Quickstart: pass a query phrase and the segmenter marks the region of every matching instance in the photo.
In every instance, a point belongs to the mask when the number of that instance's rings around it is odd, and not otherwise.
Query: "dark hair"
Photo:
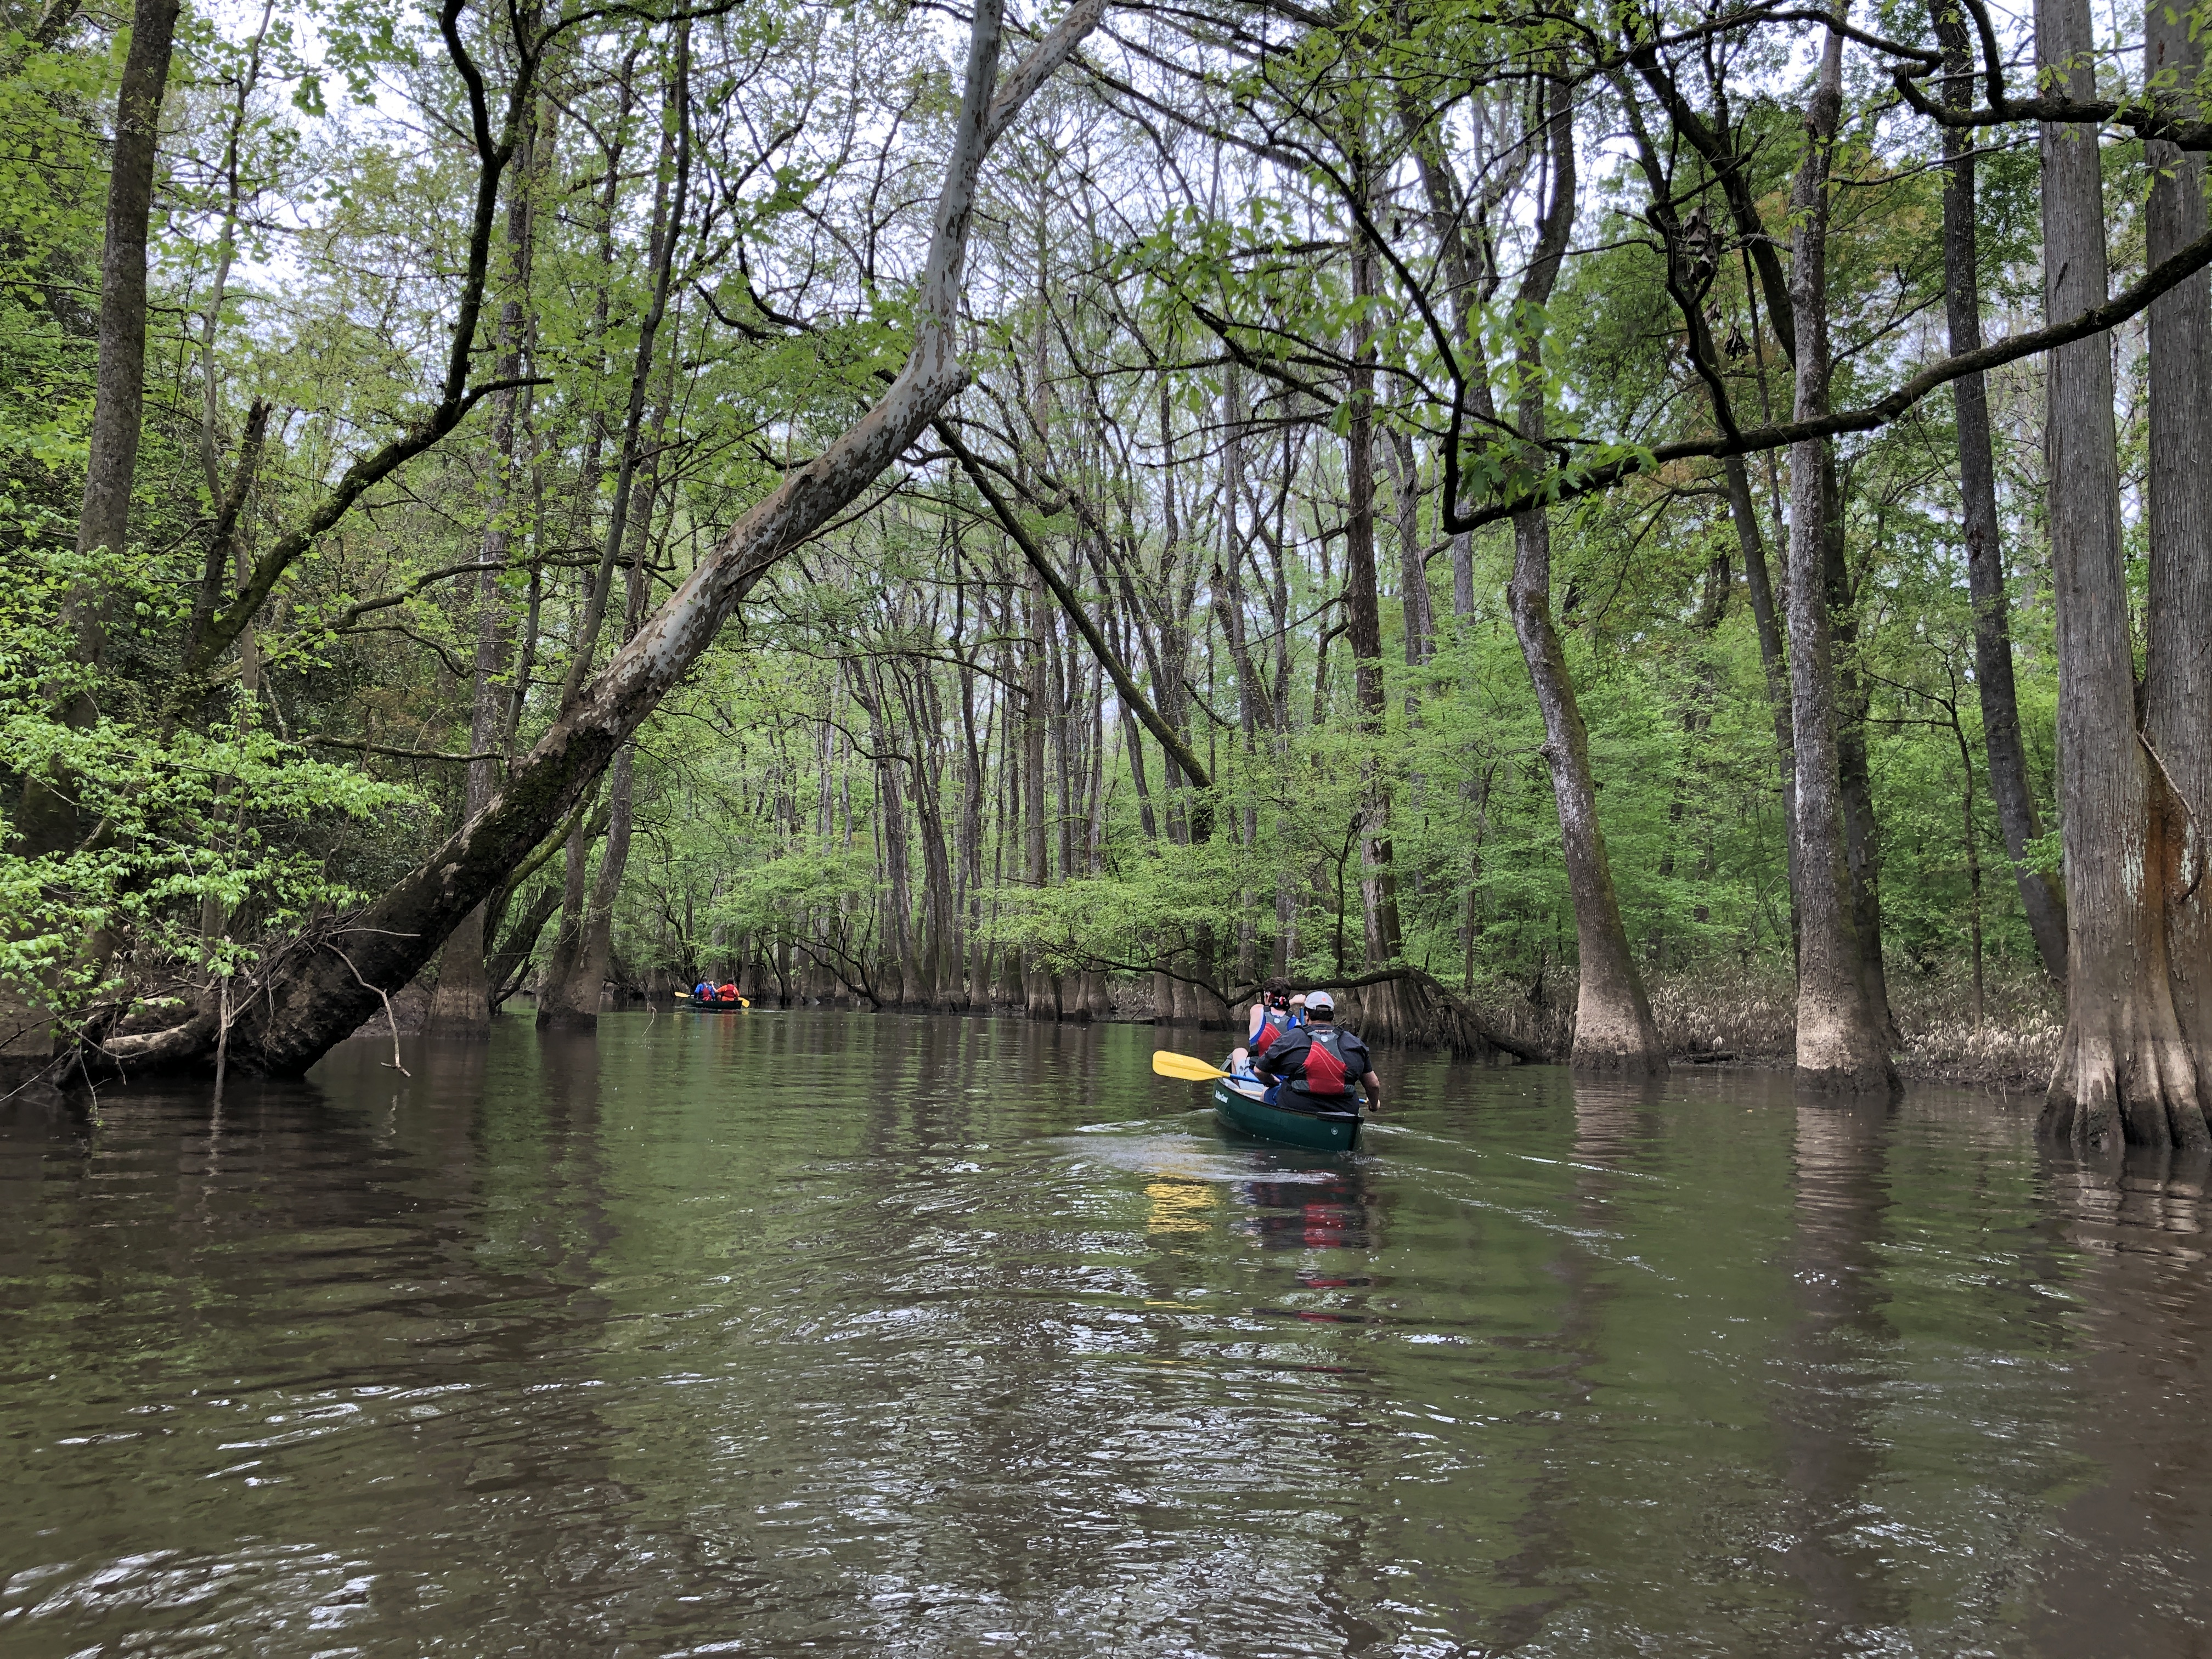
[[[1288,980],[1280,976],[1273,976],[1262,982],[1260,988],[1260,999],[1263,1005],[1279,1008],[1286,1006],[1291,987]]]

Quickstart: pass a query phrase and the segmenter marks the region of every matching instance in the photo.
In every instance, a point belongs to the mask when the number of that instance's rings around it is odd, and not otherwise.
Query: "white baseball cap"
[[[1334,1012],[1334,1003],[1332,995],[1326,990],[1317,990],[1306,994],[1306,1006],[1309,1011],[1322,1010]]]

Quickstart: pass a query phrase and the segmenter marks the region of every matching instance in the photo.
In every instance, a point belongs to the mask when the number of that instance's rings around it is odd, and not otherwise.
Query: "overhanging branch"
[[[1531,488],[1466,513],[1447,505],[1443,526],[1450,533],[1461,533],[1509,519],[1517,513],[1595,494],[1674,462],[1762,453],[1810,439],[1876,430],[1896,420],[1927,395],[1954,380],[1994,368],[2112,329],[2137,315],[2154,300],[2212,262],[2212,231],[2169,257],[2116,296],[2063,322],[2007,337],[1978,349],[1948,357],[1917,374],[1874,404],[1811,419],[1742,430],[1735,435],[1669,443],[1577,473],[1555,468]]]

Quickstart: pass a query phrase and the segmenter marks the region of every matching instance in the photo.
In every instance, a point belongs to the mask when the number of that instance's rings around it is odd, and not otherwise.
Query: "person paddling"
[[[1365,1089],[1369,1105],[1379,1112],[1382,1108],[1382,1087],[1365,1045],[1357,1035],[1334,1024],[1334,998],[1326,991],[1315,991],[1305,997],[1305,1024],[1272,1042],[1254,1063],[1258,1073],[1280,1080],[1267,1093],[1268,1101],[1308,1109],[1342,1109],[1350,1104],[1354,1079]]]
[[[1267,1052],[1271,1045],[1297,1024],[1292,1014],[1289,981],[1277,976],[1266,981],[1251,1007],[1247,1043],[1232,1051],[1231,1070],[1237,1072],[1249,1071],[1253,1060]]]

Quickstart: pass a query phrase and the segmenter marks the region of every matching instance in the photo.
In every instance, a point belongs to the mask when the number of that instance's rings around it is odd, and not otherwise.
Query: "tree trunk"
[[[1731,514],[1744,564],[1747,592],[1753,616],[1771,714],[1782,801],[1791,910],[1790,945],[1795,959],[1800,930],[1796,916],[1796,896],[1800,884],[1796,872],[1796,756],[1790,711],[1790,682],[1779,616],[1747,470],[1741,457],[1730,457],[1724,464]]]
[[[614,759],[608,778],[609,818],[605,841],[565,974],[557,978],[549,973],[537,1012],[536,1024],[541,1028],[594,1030],[612,957],[611,932],[614,910],[625,869],[632,823],[633,745],[625,744]]]
[[[2146,665],[2143,689],[2144,735],[2154,759],[2153,772],[2167,963],[2177,1018],[2203,1089],[2212,1078],[2212,294],[2202,270],[2152,303],[2149,313],[2149,550]],[[2147,257],[2154,264],[2203,234],[2206,223],[2203,157],[2155,143],[2146,152],[2154,171],[2148,204]],[[2149,0],[2146,27],[2146,79],[2191,119],[2202,112],[2194,91],[2202,61],[2202,45],[2191,38],[2189,14]]]
[[[1867,996],[1847,854],[1827,574],[1827,443],[1816,438],[1791,446],[1788,617],[1796,800],[1794,825],[1800,934],[1796,1035],[1796,1073],[1801,1085],[1838,1091],[1893,1091],[1898,1085],[1883,1032]],[[1795,418],[1806,421],[1826,413],[1830,371],[1826,262],[1829,166],[1841,105],[1842,35],[1826,32],[1819,78],[1807,119],[1808,150],[1793,191],[1790,286],[1795,344]]]
[[[2027,845],[2043,834],[2027,774],[2015,691],[2004,560],[1997,507],[1985,377],[1974,373],[1953,383],[1960,459],[1962,520],[1974,620],[1976,676],[1992,799],[2026,917],[2045,970],[2057,983],[2065,980],[2066,919],[2063,891],[2051,877],[2029,867]],[[1974,137],[1968,130],[1945,127],[1942,134],[1948,166],[1943,199],[1946,296],[1949,350],[1955,356],[1981,348]],[[1940,0],[1932,9],[1946,60],[1945,101],[1956,108],[1972,105],[1974,62],[1965,16]],[[2161,0],[2153,0],[2152,15],[2164,16]]]
[[[1393,431],[1389,437],[1393,488],[1395,523],[1401,558],[1400,579],[1405,634],[1405,652],[1407,666],[1417,669],[1427,664],[1434,647],[1435,622],[1419,532],[1419,483],[1416,455],[1411,438],[1402,431]],[[1418,709],[1418,694],[1409,687],[1406,701],[1409,717]]]
[[[1668,1068],[1623,923],[1598,815],[1586,731],[1552,613],[1549,514],[1538,507],[1514,517],[1515,565],[1508,592],[1509,611],[1546,725],[1544,753],[1551,775],[1577,927],[1580,983],[1571,1062],[1577,1068],[1657,1074]],[[1571,109],[1563,84],[1546,83],[1553,192],[1539,230],[1538,252],[1520,286],[1521,303],[1539,307],[1548,302],[1565,253],[1577,195]],[[1521,432],[1531,445],[1543,441],[1546,422],[1539,342],[1530,336],[1520,345],[1520,367],[1535,388],[1523,394],[1517,411]]]
[[[945,722],[934,672],[922,666],[910,681],[902,675],[898,680],[915,739],[911,761],[914,803],[922,856],[921,932],[916,951],[917,994],[933,1010],[950,1010],[958,1004],[957,903],[943,818],[942,789],[945,767],[941,744]]]
[[[1379,758],[1387,725],[1387,702],[1380,635],[1380,609],[1375,544],[1373,393],[1375,384],[1375,351],[1364,310],[1355,329],[1346,455],[1348,505],[1345,588],[1346,633],[1352,656],[1357,729],[1368,739],[1362,748],[1358,850],[1364,965],[1371,969],[1394,965],[1403,948],[1390,825],[1391,793]],[[1363,1008],[1363,1023],[1370,1036],[1395,1037],[1404,1034],[1393,981]],[[1365,300],[1374,295],[1373,250],[1362,236],[1354,240],[1353,294]]]
[[[1550,562],[1547,514],[1540,509],[1515,517],[1516,562],[1507,599],[1547,733],[1542,750],[1550,769],[1577,925],[1579,985],[1571,1065],[1583,1069],[1664,1073],[1668,1066],[1620,912],[1603,833],[1598,823],[1586,733],[1549,606]],[[1529,434],[1532,423],[1525,410],[1521,428]]]
[[[659,331],[665,318],[676,245],[680,238],[689,183],[691,135],[689,117],[690,24],[688,18],[677,30],[675,72],[664,94],[664,108],[676,118],[665,125],[656,167],[656,182],[647,253],[651,298],[641,319],[631,374],[610,521],[564,682],[562,702],[566,708],[589,676],[611,589],[615,563],[624,546],[633,481],[644,458],[641,450],[642,423]]]
[[[101,264],[94,407],[76,548],[81,558],[102,551],[118,560],[127,552],[131,501],[143,423],[147,311],[147,244],[155,179],[158,132],[179,6],[177,0],[137,0],[118,93]],[[18,854],[34,858],[74,847],[83,836],[70,781],[41,772],[27,775],[15,823]],[[79,666],[97,671],[105,662],[107,592],[97,577],[81,580],[65,597],[64,618],[71,635],[71,657]],[[99,720],[92,687],[82,684],[62,702],[57,713],[71,727],[88,730]]]
[[[958,821],[959,902],[965,957],[955,956],[954,971],[966,970],[965,1005],[973,1011],[988,1010],[988,949],[981,936],[982,870],[981,813],[983,782],[983,757],[989,746],[988,726],[979,738],[974,708],[976,674],[963,665],[959,678],[962,720],[961,773],[962,804]],[[956,597],[956,603],[965,604],[965,586]]]
[[[1042,635],[1044,624],[1043,605],[1036,590],[1041,584],[1033,577],[1023,588],[1026,655],[1022,699],[1022,792],[1024,832],[1024,878],[1032,893],[1042,894],[1049,881],[1047,810],[1048,664]],[[1024,1003],[1025,1013],[1032,1019],[1058,1019],[1059,1004],[1057,984],[1034,946],[1024,951]]]
[[[549,884],[533,897],[521,915],[516,917],[486,966],[494,1011],[518,989],[530,957],[544,927],[557,912],[562,896],[562,890]]]
[[[2045,1134],[2101,1149],[2126,1141],[2203,1146],[2208,1137],[2193,1066],[2176,1019],[2166,965],[2159,872],[2165,863],[2162,815],[2155,812],[2151,763],[2136,731],[2129,599],[2122,556],[2111,343],[2100,335],[2057,348],[2046,359],[2049,503],[2059,672],[2058,762],[2069,923],[2068,1022],[2040,1125]],[[2046,317],[2060,320],[2106,298],[2108,276],[2098,131],[2094,125],[2044,125],[2039,141]],[[2038,69],[2075,98],[2094,97],[2094,36],[2087,0],[2039,0],[2036,13]]]
[[[889,980],[895,970],[898,982],[885,1000],[901,1006],[919,994],[921,978],[915,949],[911,851],[904,793],[898,774],[903,757],[897,751],[885,719],[884,696],[878,662],[848,665],[848,684],[868,716],[877,785],[884,872],[888,878],[881,889],[887,925],[879,932],[879,945]]]
[[[1880,846],[1866,731],[1869,699],[1858,666],[1859,619],[1845,556],[1844,501],[1832,446],[1824,456],[1821,499],[1824,515],[1821,533],[1836,690],[1838,781],[1857,965],[1867,1006],[1886,1050],[1901,1042],[1887,999],[1880,895]]]

